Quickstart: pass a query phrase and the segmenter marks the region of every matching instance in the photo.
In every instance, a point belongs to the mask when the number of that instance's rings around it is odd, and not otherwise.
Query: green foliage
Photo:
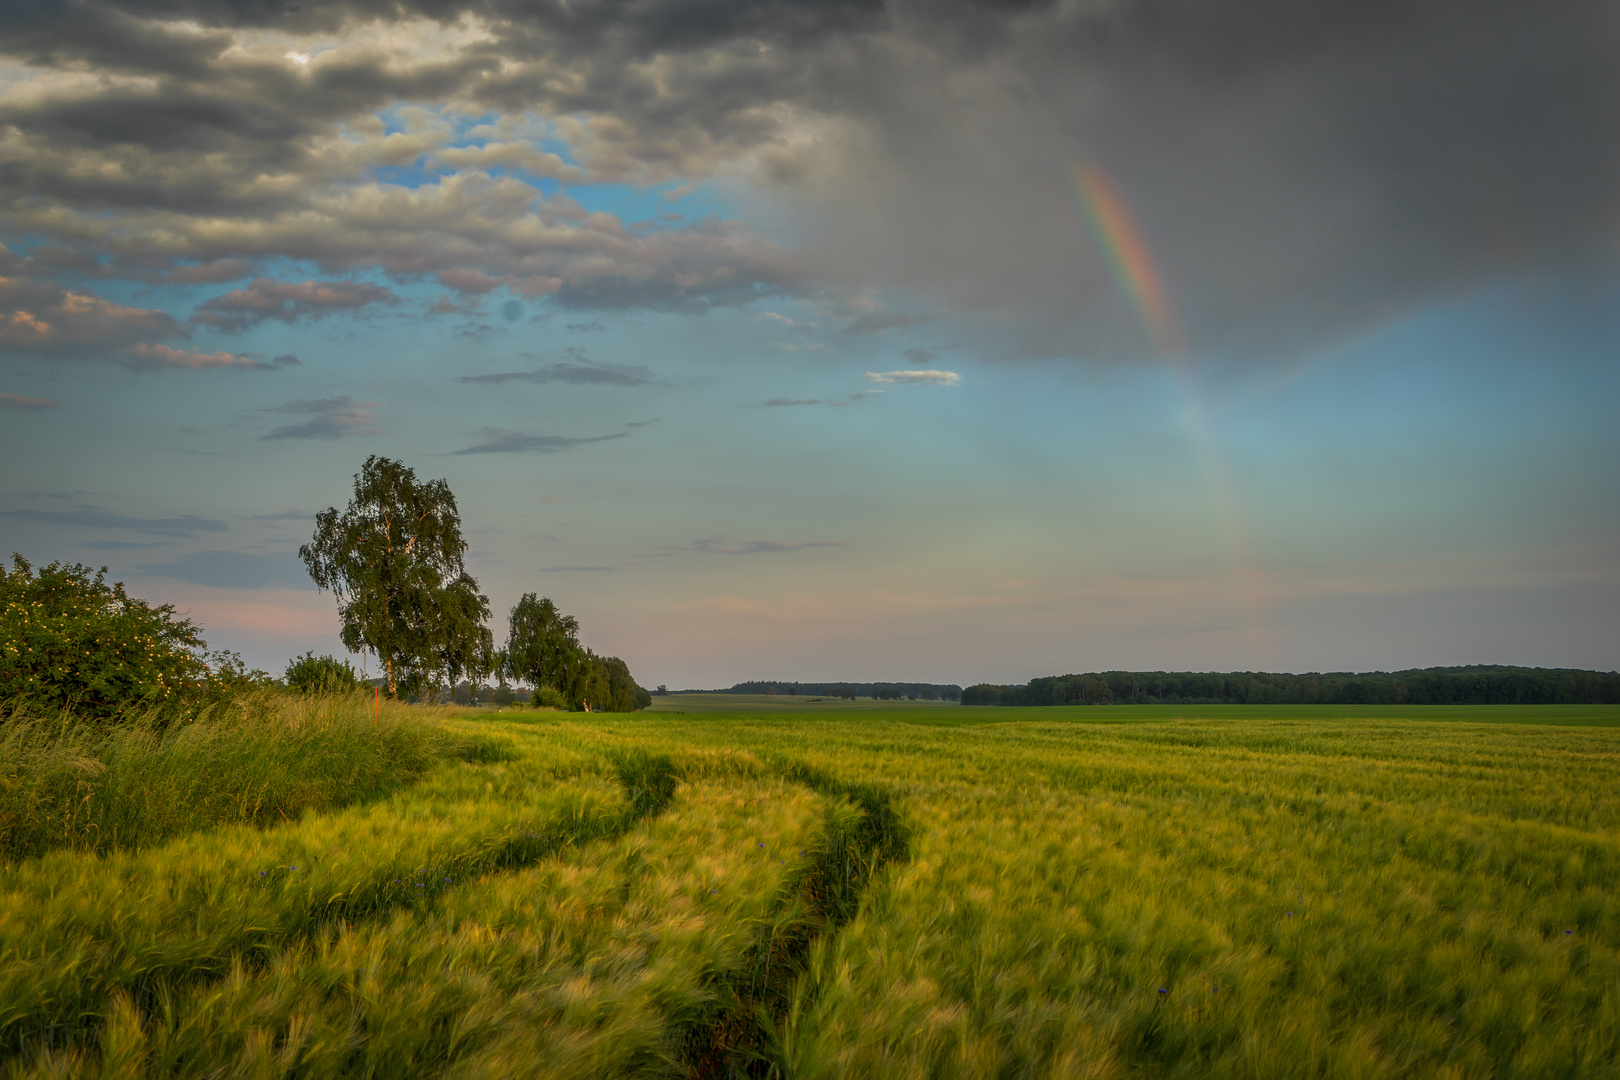
[[[576,710],[587,707],[598,712],[631,712],[651,704],[651,695],[636,684],[623,660],[613,657],[601,657],[579,643],[577,618],[562,614],[551,599],[524,593],[510,613],[508,642],[502,653],[505,675],[536,687],[534,701],[537,705]]]
[[[560,691],[551,686],[543,685],[535,689],[532,696],[532,702],[535,706],[566,711],[571,708],[571,702]]]
[[[325,655],[316,658],[311,651],[289,662],[282,680],[288,688],[303,693],[342,693],[357,690],[360,685],[360,678],[348,661]]]
[[[503,651],[504,675],[539,688],[551,688],[565,699],[576,698],[586,678],[584,649],[578,642],[579,625],[575,617],[562,614],[551,599],[527,592],[510,611],[508,641]]]
[[[201,653],[204,646],[198,626],[175,615],[174,605],[152,606],[127,594],[122,583],[107,583],[105,567],[93,574],[87,566],[54,562],[36,572],[24,557],[14,554],[10,571],[0,564],[0,701],[24,700],[34,709],[71,709],[80,717],[105,719],[137,706],[175,705],[207,688],[211,675]]]
[[[1395,672],[1282,674],[1258,672],[1210,673],[1182,672],[1108,672],[1036,678],[1023,687],[980,684],[964,693],[963,704],[1025,706],[1131,704],[1292,704],[1389,705],[1620,704],[1620,672],[1477,665],[1453,668],[1415,669]]]
[[[267,824],[376,797],[412,780],[441,759],[461,753],[461,741],[393,703],[375,720],[370,694],[298,696],[262,688],[205,706],[191,719],[176,722],[160,711],[133,715],[111,725],[75,723],[56,716],[13,715],[0,731],[0,858],[19,859],[59,848],[99,852],[147,846],[168,838],[224,823]]]
[[[961,698],[961,703],[966,706],[991,706],[999,704],[1004,688],[995,685],[982,683],[970,686],[963,690]]]
[[[489,616],[488,603],[463,565],[465,549],[456,502],[445,480],[418,483],[413,470],[399,462],[372,455],[355,478],[355,493],[343,514],[332,508],[318,514],[313,540],[299,551],[317,587],[334,591],[339,603],[342,641],[350,650],[373,649],[385,665],[390,694],[421,694],[445,684],[453,685],[464,675],[477,678],[494,669],[493,639],[483,623]]]

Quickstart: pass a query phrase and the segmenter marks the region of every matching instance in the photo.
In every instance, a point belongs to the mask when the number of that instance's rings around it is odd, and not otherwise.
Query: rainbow
[[[1212,508],[1230,570],[1233,600],[1244,613],[1254,658],[1258,668],[1269,669],[1274,651],[1265,582],[1255,566],[1237,495],[1223,459],[1214,423],[1188,361],[1186,345],[1172,311],[1162,276],[1157,270],[1148,247],[1123,201],[1100,168],[1083,164],[1074,171],[1073,192],[1118,286],[1131,299],[1148,334],[1172,373],[1182,405],[1182,420],[1210,491]]]
[[[1168,359],[1178,357],[1185,349],[1173,316],[1161,275],[1157,271],[1148,248],[1122,200],[1102,172],[1093,166],[1080,165],[1075,172],[1075,191],[1096,237],[1108,260],[1115,279],[1135,304],[1151,337]]]

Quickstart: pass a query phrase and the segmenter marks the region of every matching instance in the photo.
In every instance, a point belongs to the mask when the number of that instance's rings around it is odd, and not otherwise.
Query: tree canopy
[[[398,695],[402,683],[411,692],[492,672],[495,663],[492,636],[483,623],[489,616],[488,602],[464,566],[465,548],[456,501],[445,480],[418,482],[412,469],[397,461],[372,455],[355,478],[354,495],[345,511],[330,508],[317,515],[314,537],[299,552],[317,586],[336,594],[341,622],[341,640],[352,652],[368,648],[377,654],[386,671],[390,695]]]
[[[618,658],[599,656],[578,642],[578,619],[562,614],[551,599],[525,593],[510,613],[508,642],[503,657],[503,673],[535,687],[535,703],[581,709],[588,706],[595,711],[628,712],[644,707],[652,702],[649,694],[635,683],[626,664]]]

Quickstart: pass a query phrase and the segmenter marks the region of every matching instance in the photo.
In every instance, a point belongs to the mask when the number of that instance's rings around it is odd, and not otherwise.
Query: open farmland
[[[278,825],[226,824],[125,851],[56,850],[5,866],[0,914],[0,1046],[12,1075],[523,1076],[1610,1076],[1620,1065],[1620,709],[1180,708],[761,710],[744,701],[726,712],[607,716],[470,713],[445,725],[480,738],[415,782],[359,805],[307,811]]]

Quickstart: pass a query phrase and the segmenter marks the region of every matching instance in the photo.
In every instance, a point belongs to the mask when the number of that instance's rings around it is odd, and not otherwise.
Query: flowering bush
[[[70,708],[82,718],[108,718],[131,707],[173,705],[209,687],[213,676],[200,651],[205,647],[197,625],[176,616],[173,604],[155,606],[127,595],[122,583],[106,583],[106,568],[94,573],[87,566],[54,562],[37,571],[21,555],[14,555],[10,571],[0,562],[0,703],[26,700],[36,708]]]

